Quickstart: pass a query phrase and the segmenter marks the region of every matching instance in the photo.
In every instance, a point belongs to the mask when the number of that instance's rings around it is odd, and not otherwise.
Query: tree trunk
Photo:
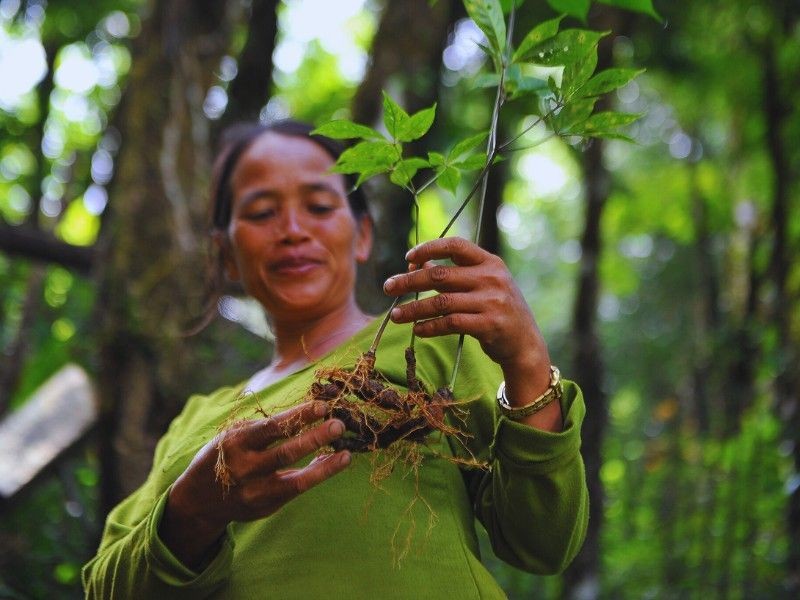
[[[268,100],[273,68],[272,56],[274,52],[277,34],[277,10],[280,0],[253,0],[250,13],[247,40],[237,61],[237,75],[230,84],[228,90],[228,103],[224,112],[215,129],[215,137],[221,129],[238,121],[249,121],[258,120],[262,109]]]
[[[204,298],[207,218],[206,193],[211,160],[209,123],[201,108],[222,56],[228,50],[231,14],[239,5],[233,2],[166,0],[149,3],[140,34],[133,44],[133,66],[117,119],[123,140],[110,193],[110,201],[99,245],[97,305],[99,388],[102,400],[100,453],[102,474],[101,508],[107,510],[141,483],[150,467],[155,442],[191,392],[211,390],[232,376],[241,377],[254,367],[239,353],[224,352],[232,344],[241,343],[243,332],[221,323],[189,341],[182,335],[190,319],[202,313]]]
[[[573,312],[572,333],[574,378],[581,387],[587,402],[587,412],[582,431],[582,453],[585,464],[590,501],[589,525],[584,546],[565,573],[564,597],[569,598],[594,598],[599,595],[600,549],[600,534],[604,519],[604,493],[600,475],[602,463],[602,443],[608,419],[608,400],[603,383],[605,374],[602,358],[602,350],[597,329],[597,313],[599,294],[599,263],[601,252],[601,218],[610,189],[610,175],[602,163],[604,143],[601,139],[594,139],[583,157],[586,192],[586,216],[581,242],[581,256],[577,294]],[[592,29],[621,31],[616,14],[608,10],[597,10]],[[598,71],[612,66],[612,37],[601,39],[598,50]],[[609,106],[608,98],[602,98],[597,105],[597,111],[607,110]]]

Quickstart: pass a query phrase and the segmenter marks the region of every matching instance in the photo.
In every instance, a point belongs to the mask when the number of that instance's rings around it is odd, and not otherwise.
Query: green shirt
[[[580,389],[565,381],[562,407],[566,425],[562,433],[542,432],[499,416],[494,397],[502,375],[498,366],[485,356],[476,341],[468,337],[454,393],[470,412],[463,429],[470,433],[469,452],[490,464],[489,470],[464,470],[442,456],[469,456],[460,444],[435,433],[422,448],[423,459],[416,472],[401,462],[376,484],[369,481],[377,468],[387,464],[387,453],[356,454],[346,470],[288,503],[274,515],[252,522],[230,523],[221,550],[201,574],[184,567],[161,542],[156,532],[170,486],[234,410],[242,417],[254,416],[256,402],[267,411],[277,411],[302,400],[318,367],[352,365],[359,354],[368,348],[377,327],[377,320],[329,355],[255,394],[241,395],[242,385],[224,388],[208,396],[193,396],[158,444],[151,473],[144,485],[109,514],[98,554],[83,569],[83,580],[88,598],[288,598],[502,598],[506,596],[480,562],[474,518],[484,523],[496,554],[514,566],[536,573],[556,573],[566,566],[583,543],[588,517],[588,500],[579,434],[585,410]],[[418,377],[433,390],[449,381],[457,337],[452,336],[416,341]],[[399,389],[406,385],[403,352],[410,339],[409,326],[389,325],[379,346],[376,368]]]

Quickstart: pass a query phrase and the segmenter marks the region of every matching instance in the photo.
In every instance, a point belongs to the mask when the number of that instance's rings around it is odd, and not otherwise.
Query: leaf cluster
[[[436,180],[443,188],[455,193],[463,171],[473,171],[485,166],[484,154],[472,154],[473,150],[487,137],[486,132],[471,136],[457,143],[446,153],[430,152],[427,157],[406,156],[406,145],[423,137],[432,126],[436,112],[436,104],[410,115],[385,91],[383,97],[383,123],[386,133],[382,133],[373,128],[344,119],[330,121],[315,129],[312,133],[342,140],[360,140],[342,154],[332,170],[344,174],[358,174],[357,186],[375,175],[388,174],[391,182],[416,194]],[[430,169],[433,173],[431,179],[418,189],[412,181],[421,169]]]
[[[476,77],[476,86],[498,88],[495,115],[504,102],[514,100],[524,102],[529,113],[538,117],[530,127],[543,122],[554,135],[585,138],[602,137],[630,140],[618,130],[635,121],[640,115],[609,111],[594,113],[595,105],[601,96],[627,84],[643,71],[629,68],[611,68],[596,73],[598,43],[608,33],[576,28],[561,29],[561,21],[568,15],[585,19],[590,0],[551,0],[550,5],[564,14],[539,24],[525,34],[517,45],[513,44],[512,18],[506,24],[506,15],[521,4],[523,0],[463,0],[466,12],[485,36],[485,44],[479,44],[491,60],[492,70]],[[446,152],[429,152],[426,157],[407,155],[405,145],[423,137],[432,126],[436,113],[436,104],[410,115],[385,91],[383,98],[383,132],[345,119],[332,120],[318,127],[314,133],[337,139],[356,140],[356,144],[344,152],[333,168],[334,172],[358,175],[357,186],[375,175],[388,174],[391,182],[407,190],[415,196],[433,183],[455,194],[464,172],[481,170],[482,177],[500,151],[511,145],[516,139],[497,146],[496,139],[484,153],[474,151],[487,138],[493,139],[493,129],[462,139]],[[650,0],[607,0],[606,3],[657,16]],[[419,185],[414,184],[416,174],[425,169],[432,171],[431,178]]]

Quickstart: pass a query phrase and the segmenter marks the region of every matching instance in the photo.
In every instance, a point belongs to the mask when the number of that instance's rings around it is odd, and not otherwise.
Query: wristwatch
[[[551,364],[550,371],[550,383],[548,388],[545,392],[530,403],[520,407],[514,407],[510,405],[506,396],[506,390],[505,381],[501,382],[497,394],[497,400],[500,412],[509,419],[514,420],[520,420],[541,410],[554,401],[560,401],[563,394],[563,387],[561,381],[559,369]]]

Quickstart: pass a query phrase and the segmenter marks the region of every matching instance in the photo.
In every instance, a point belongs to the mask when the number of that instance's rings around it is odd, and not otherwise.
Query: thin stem
[[[552,133],[547,135],[541,139],[535,142],[525,146],[516,147],[505,150],[506,155],[507,154],[519,152],[536,148],[546,142],[555,137],[558,137],[558,134]]]
[[[441,238],[445,236],[478,190],[484,177],[485,177],[496,156],[496,153],[488,158],[487,162],[479,174],[473,186],[458,209],[438,237]]]
[[[453,392],[454,389],[456,378],[460,365],[463,352],[463,345],[464,335],[462,334],[459,338],[459,342],[457,347],[453,370],[452,371],[451,377],[448,388]]]
[[[485,206],[488,185],[488,170],[494,160],[497,150],[497,135],[499,116],[500,111],[505,99],[504,85],[508,60],[505,55],[502,60],[498,85],[492,115],[486,153],[487,161],[478,181],[481,188],[481,195],[474,236],[475,243],[479,245]],[[453,391],[461,361],[465,336],[462,332],[459,337],[454,364],[450,381],[449,389]],[[507,39],[506,48],[510,48],[513,34],[515,11],[515,5],[512,1],[507,30]],[[470,196],[475,193],[476,185]]]
[[[413,196],[413,203],[415,214],[415,246],[419,245],[420,241],[419,236],[419,216],[420,212],[419,207],[419,201],[418,192],[414,189]],[[409,347],[414,349],[415,339],[414,327],[417,321],[415,321],[412,325],[411,337]],[[419,292],[415,292],[415,301],[419,301]]]
[[[563,107],[563,104],[557,102],[555,106],[546,114],[541,116],[538,118],[521,132],[509,140],[501,144],[498,148],[498,152],[502,152],[510,145],[519,139],[531,130],[537,125],[541,123],[546,119],[554,114],[559,108]]]
[[[392,310],[396,307],[400,300],[400,297],[397,297],[390,306],[376,334],[370,347],[369,352],[374,354],[386,327],[388,324]]]
[[[426,190],[429,186],[436,182],[439,176],[438,174],[433,176],[432,176],[429,180],[422,184],[418,190],[417,189],[417,193],[421,193]]]

